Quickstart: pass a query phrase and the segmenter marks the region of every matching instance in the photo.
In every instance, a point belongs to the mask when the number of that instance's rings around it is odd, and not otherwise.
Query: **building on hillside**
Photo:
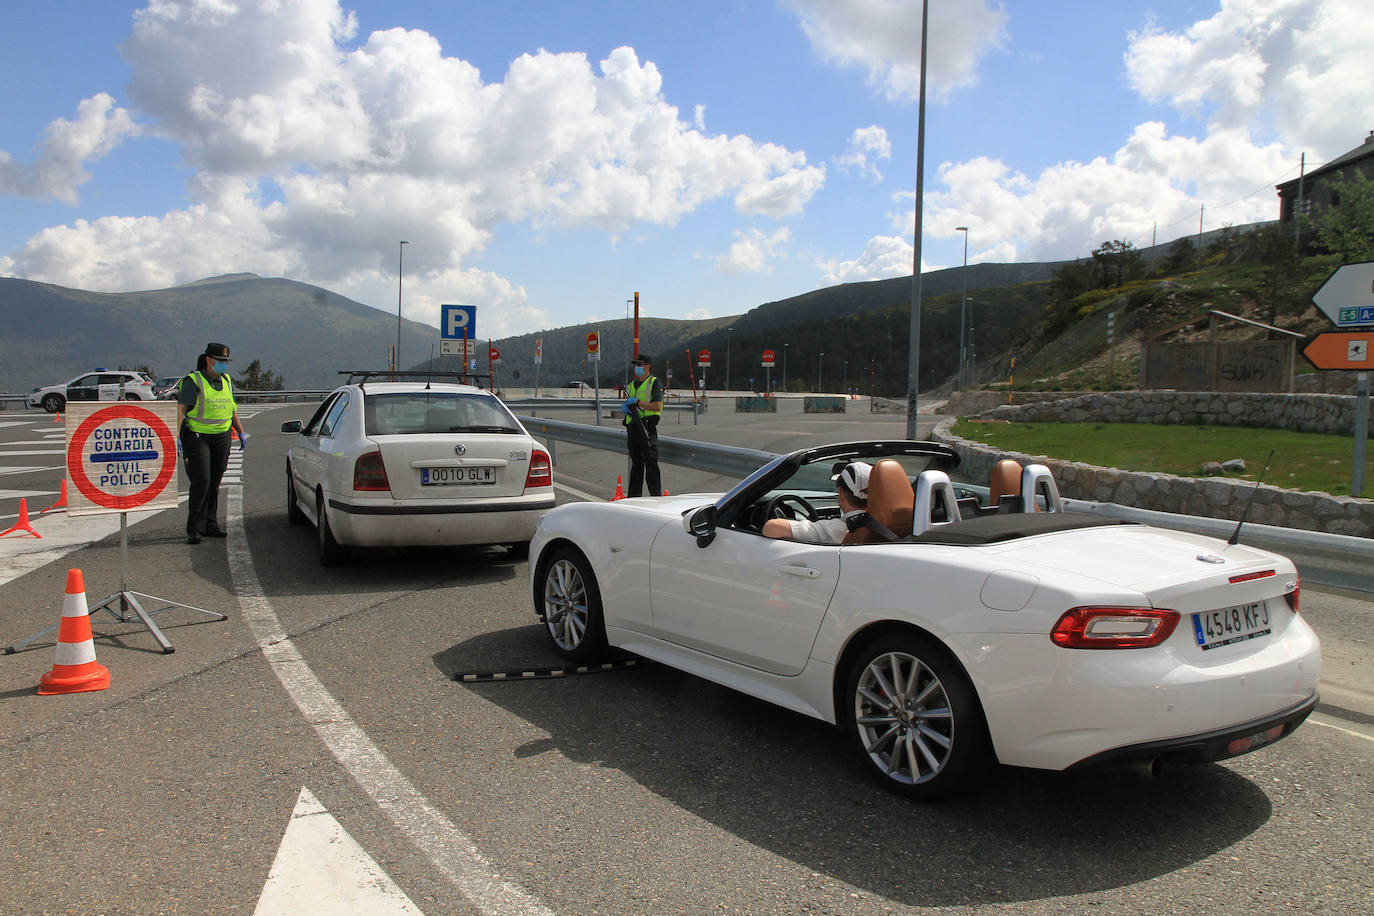
[[[1295,213],[1299,216],[1308,216],[1315,207],[1340,206],[1331,184],[1332,178],[1345,178],[1357,172],[1374,181],[1374,129],[1361,145],[1302,176],[1276,186],[1280,202],[1279,224],[1292,232]],[[1302,233],[1306,235],[1308,230],[1303,229]]]

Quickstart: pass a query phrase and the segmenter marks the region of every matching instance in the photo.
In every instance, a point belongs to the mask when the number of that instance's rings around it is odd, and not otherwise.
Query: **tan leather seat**
[[[899,462],[891,459],[884,459],[877,462],[870,473],[868,488],[868,513],[871,518],[891,531],[898,537],[908,537],[912,531],[913,506],[915,495],[905,470]],[[842,542],[846,546],[850,545],[887,542],[887,538],[868,527],[862,527],[847,533]]]
[[[1022,466],[1016,461],[1012,459],[1003,459],[997,463],[992,472],[989,481],[989,490],[988,505],[993,508],[997,508],[1002,496],[1019,496],[1021,492]]]

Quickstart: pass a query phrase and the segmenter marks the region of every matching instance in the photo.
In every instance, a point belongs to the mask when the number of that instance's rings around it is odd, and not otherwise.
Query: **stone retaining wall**
[[[986,484],[997,461],[1009,457],[1023,464],[1040,463],[1050,468],[1062,495],[1066,497],[1115,503],[1121,505],[1194,516],[1239,520],[1252,493],[1254,498],[1247,520],[1261,524],[1374,538],[1374,500],[1332,496],[1324,493],[1287,490],[1240,480],[1220,478],[1188,478],[1159,473],[1133,472],[1005,451],[959,437],[950,432],[954,418],[939,421],[931,438],[949,445],[961,454],[960,475],[975,483]]]
[[[1167,390],[1136,392],[1129,391],[1082,394],[1058,400],[1027,404],[999,406],[977,413],[979,419],[1031,422],[1123,422],[1193,425],[1211,425],[1278,428],[1299,431],[1350,435],[1354,431],[1356,397],[1344,395],[1187,392]]]

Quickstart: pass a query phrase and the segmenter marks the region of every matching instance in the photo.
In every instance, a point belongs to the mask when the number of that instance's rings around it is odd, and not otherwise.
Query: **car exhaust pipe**
[[[1127,771],[1148,780],[1153,780],[1159,777],[1162,770],[1162,761],[1160,757],[1156,756],[1127,765]]]

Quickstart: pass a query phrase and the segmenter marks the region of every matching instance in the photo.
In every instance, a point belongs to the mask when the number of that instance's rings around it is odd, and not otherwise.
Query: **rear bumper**
[[[1112,749],[1088,757],[1066,768],[1071,771],[1111,770],[1157,759],[1181,763],[1206,763],[1237,756],[1285,738],[1295,730],[1316,707],[1319,697],[1315,692],[1309,698],[1296,706],[1269,716],[1201,734],[1154,741]]]
[[[530,540],[541,516],[556,505],[556,496],[552,492],[526,497],[483,501],[479,503],[445,503],[434,505],[420,505],[400,503],[378,504],[357,504],[331,497],[328,506],[331,526],[339,543],[354,546],[445,546],[516,543]]]

